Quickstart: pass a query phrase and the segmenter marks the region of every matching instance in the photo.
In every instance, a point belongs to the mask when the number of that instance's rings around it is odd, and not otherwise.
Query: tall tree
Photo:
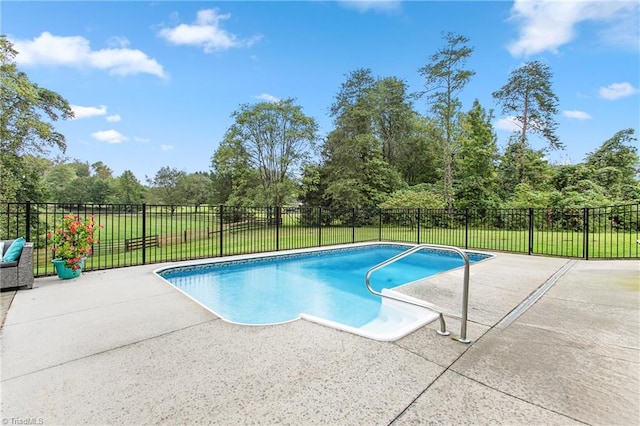
[[[424,183],[429,184],[434,184],[442,181],[442,174],[441,155],[439,155],[439,148],[442,142],[442,133],[436,122],[430,118],[421,116],[414,112],[412,119],[410,131],[401,145],[400,143],[395,164],[395,169],[399,172],[406,183],[411,186]]]
[[[551,149],[559,149],[563,147],[556,134],[557,124],[554,117],[557,113],[558,99],[552,88],[552,81],[553,75],[549,66],[539,61],[532,61],[511,72],[508,82],[499,90],[491,94],[501,106],[502,113],[512,118],[520,128],[519,135],[519,141],[524,147],[527,143],[527,137],[529,133],[537,134],[546,139]]]
[[[211,198],[212,180],[208,174],[200,172],[189,174],[181,181],[180,185],[189,203],[195,206],[196,212],[200,205],[207,203]]]
[[[636,144],[637,140],[634,136],[634,130],[630,128],[618,132],[604,143],[597,149],[587,155],[586,164],[593,173],[593,180],[603,187],[609,197],[615,200],[630,200],[637,199],[640,195],[640,182],[636,179],[640,171],[640,167]]]
[[[0,156],[0,190],[0,202],[13,201],[23,201],[27,200],[39,202],[47,201],[48,192],[44,182],[43,177],[47,170],[51,168],[51,161],[28,154],[20,157],[5,153],[1,153]]]
[[[448,33],[443,36],[446,45],[429,58],[430,63],[418,70],[425,80],[425,91],[421,94],[427,97],[431,112],[442,128],[443,137],[442,142],[443,185],[444,197],[448,208],[453,207],[453,155],[456,149],[455,145],[458,132],[458,128],[456,119],[461,107],[458,95],[476,72],[465,69],[466,62],[474,50],[467,45],[469,41],[465,36]]]
[[[186,172],[166,166],[160,169],[152,179],[147,179],[153,190],[160,201],[171,208],[171,213],[173,214],[177,205],[184,204],[188,202],[188,201],[180,186],[181,182],[186,177]]]
[[[0,175],[3,183],[0,187],[0,201],[16,201],[28,199],[35,201],[37,194],[26,191],[32,186],[25,180],[32,175],[23,161],[23,155],[31,153],[40,154],[48,152],[48,148],[54,147],[64,151],[66,147],[64,135],[56,132],[52,122],[73,117],[73,113],[67,101],[58,94],[31,82],[25,73],[18,70],[14,60],[17,53],[5,36],[0,35]]]
[[[408,138],[412,129],[414,111],[408,96],[406,82],[394,77],[388,77],[376,81],[371,94],[371,103],[373,110],[373,129],[382,146],[383,159],[394,167],[398,167],[398,157],[401,146]]]
[[[105,204],[113,201],[114,187],[113,189],[114,182],[113,178],[106,179],[102,179],[96,175],[85,179],[86,185],[85,190],[86,198],[82,201],[97,204]]]
[[[114,196],[116,203],[129,204],[140,204],[144,202],[145,189],[144,187],[133,173],[131,170],[125,170],[115,181],[115,192]]]
[[[229,140],[219,146],[212,156],[211,167],[212,173],[211,173],[213,185],[212,190],[212,202],[219,204],[224,204],[240,206],[243,205],[251,205],[252,201],[247,197],[250,189],[260,185],[256,171],[252,169],[249,160],[248,154],[240,141],[234,140]]]
[[[547,206],[551,206],[565,208],[578,208],[588,206],[596,206],[607,205],[611,203],[605,195],[606,189],[602,187],[592,180],[593,174],[593,170],[584,163],[574,164],[561,165],[553,167],[554,175],[552,179],[552,183],[555,190],[554,195]]]
[[[318,207],[323,205],[323,196],[325,192],[327,179],[325,175],[325,170],[318,164],[313,163],[307,164],[304,168],[299,189],[299,199],[305,206],[312,207]]]
[[[101,161],[99,161],[92,164],[91,165],[91,169],[93,169],[95,176],[102,180],[106,180],[112,178],[112,170]]]
[[[326,204],[336,209],[374,207],[401,184],[401,179],[398,173],[385,161],[383,153],[383,144],[376,134],[376,117],[383,116],[382,108],[376,108],[376,82],[369,69],[359,69],[349,74],[346,81],[342,84],[330,111],[335,123],[335,129],[329,133],[322,150],[323,163],[321,173],[325,181],[323,198]],[[390,130],[390,137],[396,138]],[[403,104],[393,101],[396,106]],[[391,129],[393,124],[386,128]]]
[[[273,205],[282,205],[294,188],[290,183],[297,178],[303,163],[310,155],[316,139],[317,125],[314,119],[305,115],[300,106],[294,104],[293,98],[274,103],[264,102],[252,105],[241,105],[240,109],[232,114],[235,122],[227,131],[219,149],[225,151],[233,156],[238,155],[258,174],[262,191]],[[226,159],[229,160],[231,156],[225,155]]]
[[[486,112],[477,99],[469,112],[461,116],[461,147],[457,157],[456,200],[457,208],[493,208],[498,206],[497,187],[497,171],[496,166],[498,158],[497,139],[491,123],[493,118],[492,111]]]
[[[330,115],[334,120],[336,126],[340,120],[357,116],[370,118],[361,121],[366,125],[366,129],[357,129],[361,131],[366,130],[371,130],[371,114],[369,100],[370,102],[370,93],[373,89],[375,84],[375,80],[370,69],[357,69],[349,74],[345,82],[341,84],[340,90],[336,96],[335,102],[330,106]]]
[[[75,173],[78,178],[88,178],[91,174],[90,166],[89,166],[88,162],[84,162],[78,159],[76,159],[72,162],[67,164],[70,166],[75,170]]]
[[[528,145],[523,146],[519,140],[514,134],[511,138],[501,159],[498,169],[498,177],[499,193],[502,199],[508,201],[513,197],[517,187],[521,184],[525,184],[527,188],[530,188],[535,191],[546,191],[551,189],[551,181],[553,172],[548,163],[542,150],[533,150]]]
[[[43,178],[44,185],[48,192],[48,201],[66,203],[80,203],[84,201],[85,194],[83,186],[73,185],[78,178],[75,172],[75,168],[71,165],[67,164],[57,164],[46,172]]]

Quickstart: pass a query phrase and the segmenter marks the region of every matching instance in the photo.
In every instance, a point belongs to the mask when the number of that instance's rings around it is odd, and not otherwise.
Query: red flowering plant
[[[47,238],[50,242],[54,259],[60,259],[65,261],[65,265],[74,270],[81,269],[80,263],[82,259],[92,254],[92,245],[100,242],[93,236],[97,229],[93,214],[87,217],[84,221],[80,220],[77,215],[73,215],[69,214],[64,216],[62,222],[59,227],[47,233]],[[102,224],[99,228],[103,228]]]

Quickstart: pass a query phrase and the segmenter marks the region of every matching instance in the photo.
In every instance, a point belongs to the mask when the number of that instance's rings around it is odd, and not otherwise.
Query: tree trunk
[[[521,142],[522,148],[524,148],[526,143],[526,136],[528,120],[528,93],[525,93],[524,101],[523,114],[523,119],[521,137]]]

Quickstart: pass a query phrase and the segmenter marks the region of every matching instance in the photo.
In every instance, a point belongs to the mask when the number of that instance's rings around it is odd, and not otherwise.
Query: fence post
[[[589,234],[588,236],[589,230],[589,208],[584,207],[583,210],[583,257],[585,260],[589,260]]]
[[[322,207],[318,207],[318,245],[319,247],[322,246],[322,239],[321,230],[322,226],[321,225],[322,211]]]
[[[274,207],[276,219],[275,217],[276,227],[276,251],[279,251],[279,240],[280,222],[282,218],[281,215],[281,207],[279,206]]]
[[[379,230],[378,241],[382,241],[382,209],[379,209]]]
[[[146,244],[144,243],[146,240],[146,203],[142,203],[142,242],[143,240],[142,249],[142,265],[146,264]]]
[[[420,244],[420,237],[421,219],[421,210],[419,207],[417,210],[417,244]]]
[[[533,208],[529,208],[528,211],[528,219],[529,223],[528,230],[528,253],[530,256],[533,252],[533,244],[534,238],[533,234],[534,230],[534,212]]]
[[[25,227],[26,225],[25,236],[27,242],[31,241],[30,231],[31,215],[31,203],[30,201],[26,201],[25,214],[26,218]]]
[[[224,207],[223,205],[219,205],[219,256],[222,257],[223,255],[223,213]]]
[[[468,222],[469,210],[467,207],[465,210],[465,249],[468,249]]]
[[[356,209],[354,208],[352,208],[352,243],[355,243],[355,233],[356,215]]]

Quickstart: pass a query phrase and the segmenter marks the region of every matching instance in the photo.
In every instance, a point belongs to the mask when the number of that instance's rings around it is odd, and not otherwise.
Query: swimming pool
[[[328,249],[318,249],[232,260],[226,260],[183,266],[161,268],[155,272],[178,289],[226,321],[249,325],[277,324],[303,318],[348,331],[370,329],[372,324],[385,323],[387,329],[396,325],[414,322],[418,319],[432,321],[431,312],[421,308],[383,299],[370,293],[366,288],[364,278],[369,268],[408,249],[408,245],[384,243],[376,243]],[[377,291],[393,288],[464,265],[463,260],[456,255],[432,250],[422,250],[372,274],[371,285]],[[486,254],[469,252],[470,263],[488,258]]]

